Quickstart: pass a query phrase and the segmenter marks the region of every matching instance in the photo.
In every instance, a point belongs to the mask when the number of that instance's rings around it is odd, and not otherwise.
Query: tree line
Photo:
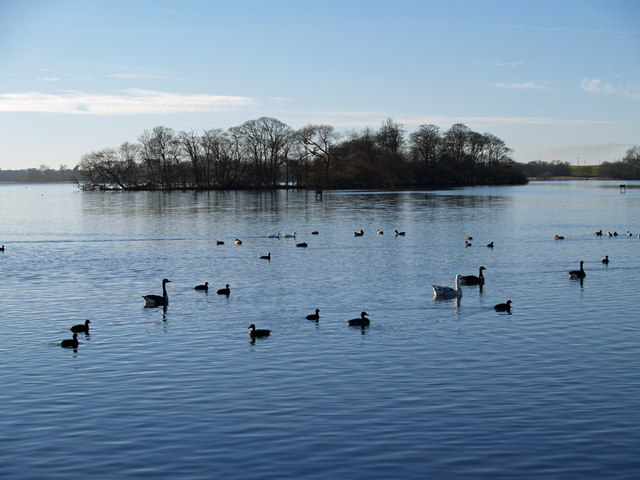
[[[400,124],[388,118],[378,129],[367,128],[342,134],[329,125],[312,124],[296,130],[274,118],[263,117],[226,130],[213,129],[202,132],[178,131],[162,126],[144,131],[135,143],[126,142],[117,148],[108,148],[83,155],[79,165],[83,177],[82,188],[103,190],[110,189],[227,189],[292,187],[321,189],[332,188],[383,188],[526,183],[526,176],[514,166],[510,150],[502,140],[489,133],[480,134],[459,123],[442,133],[436,125],[422,125],[408,136]]]
[[[621,160],[611,162],[605,161],[598,165],[578,166],[574,166],[567,162],[563,162],[556,160],[550,162],[540,161],[534,161],[526,163],[515,163],[516,167],[522,171],[530,178],[536,178],[543,179],[555,177],[589,177],[634,180],[640,179],[640,146],[635,146],[628,149]]]
[[[82,172],[79,171],[79,166],[74,167],[73,169],[69,168],[65,165],[60,165],[59,169],[53,169],[46,165],[42,165],[38,168],[16,169],[4,170],[0,169],[0,182],[13,183],[42,183],[65,182],[78,182],[82,177]]]

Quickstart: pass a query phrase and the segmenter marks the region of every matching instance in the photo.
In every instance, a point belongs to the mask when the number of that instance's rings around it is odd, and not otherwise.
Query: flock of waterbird
[[[463,275],[457,274],[455,278],[455,287],[437,285],[433,284],[434,299],[443,298],[460,298],[462,294],[462,285],[470,286],[475,285],[482,287],[485,282],[483,271],[488,270],[483,266],[479,266],[478,275]],[[162,295],[143,295],[145,308],[166,307],[170,304],[166,286],[171,280],[164,278],[162,282]],[[73,325],[70,329],[73,333],[72,339],[65,339],[59,344],[64,348],[70,348],[77,349],[79,344],[78,337],[79,333],[89,334],[89,326],[91,322],[87,319],[84,324]],[[348,320],[348,326],[358,326],[364,328],[370,325],[370,320],[367,312],[362,311],[360,317]],[[271,329],[257,329],[253,323],[248,327],[250,339],[266,337],[270,335]],[[572,270],[568,272],[570,278],[581,280],[585,278],[584,263],[581,259],[578,270]],[[494,311],[511,313],[511,300],[494,305]],[[297,232],[290,234],[269,234],[266,238],[297,238]],[[224,288],[217,289],[217,294],[230,297],[230,285],[226,284]],[[318,322],[320,318],[319,311],[316,307],[315,312],[306,316],[307,320]],[[195,290],[208,292],[210,283],[206,283],[194,286]],[[472,246],[473,236],[467,235],[465,239],[465,248]],[[259,256],[261,260],[271,261],[271,251],[266,255]],[[364,236],[364,231],[360,229],[352,234],[356,237]],[[406,232],[396,230],[394,232],[396,237],[405,236]],[[304,248],[308,246],[307,242],[296,243],[296,247]],[[607,232],[607,237],[618,237],[618,232]],[[595,231],[595,237],[603,237],[603,230]],[[602,260],[603,264],[609,265],[609,258],[607,254]],[[555,234],[555,240],[564,240],[564,236]],[[234,245],[242,245],[242,241],[236,237]],[[490,249],[494,248],[494,242],[492,241],[486,245]],[[224,245],[224,241],[216,240],[216,245]],[[632,233],[627,230],[626,237],[633,237]],[[5,244],[0,247],[0,252],[5,252]],[[384,231],[380,229],[376,234],[383,235]],[[311,235],[319,235],[318,231],[314,230]]]

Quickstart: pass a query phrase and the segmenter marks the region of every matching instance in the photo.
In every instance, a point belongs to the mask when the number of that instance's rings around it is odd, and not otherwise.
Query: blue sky
[[[475,131],[493,133],[512,147],[515,161],[557,160],[590,164],[620,159],[628,148],[640,144],[640,0],[528,1],[333,1],[274,0],[256,1],[64,1],[0,0],[0,169],[75,166],[83,154],[133,141],[145,130],[161,125],[180,130],[226,129],[263,116],[273,117],[296,129],[310,123],[330,124],[342,131],[380,126],[387,117],[401,124],[408,133],[422,124],[437,124],[443,131],[460,122]]]

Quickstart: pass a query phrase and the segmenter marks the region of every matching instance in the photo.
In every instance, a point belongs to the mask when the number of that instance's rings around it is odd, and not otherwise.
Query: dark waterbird
[[[229,296],[230,294],[230,288],[229,284],[226,284],[225,288],[222,288],[217,291],[217,294]]]
[[[165,278],[162,282],[163,292],[163,296],[155,295],[149,295],[143,296],[145,303],[145,307],[149,307],[168,306],[169,300],[166,288],[166,283],[171,283],[171,281]]]
[[[406,234],[406,232],[402,231],[401,232],[396,229],[395,232],[395,236],[405,236]]]
[[[267,255],[264,255],[259,258],[262,259],[270,261],[271,257],[270,251]]]
[[[75,333],[82,333],[89,334],[89,328],[90,320],[86,319],[84,324],[80,324],[72,326],[70,330]]]
[[[488,244],[487,245],[488,248],[494,248],[494,243],[493,241]]]
[[[316,309],[314,314],[310,314],[306,316],[307,321],[308,320],[312,320],[317,322],[319,319],[320,318],[319,313],[320,309]]]
[[[315,230],[310,234],[314,235],[318,235],[320,233],[316,230]]]
[[[368,326],[370,323],[370,319],[366,318],[367,314],[364,310],[361,314],[360,318],[357,318],[349,320],[348,323],[351,326]]]
[[[218,240],[216,240],[216,245],[224,245],[224,241]]]
[[[602,258],[602,263],[604,264],[608,264],[609,262],[608,256],[607,254],[603,260]]]
[[[357,237],[363,236],[364,235],[364,231],[361,229],[358,231],[354,232],[354,236]]]
[[[479,272],[478,276],[471,275],[461,276],[460,283],[464,285],[484,285],[485,280],[482,272],[487,269],[483,266],[479,266]]]
[[[510,312],[511,305],[512,301],[508,299],[506,303],[500,303],[495,305],[494,308],[497,312]]]
[[[5,247],[3,244],[0,248],[0,251],[3,252],[5,251]]]
[[[61,347],[66,348],[77,348],[79,344],[77,337],[78,333],[74,333],[72,339],[66,339],[61,342]]]
[[[568,272],[570,277],[570,278],[574,278],[583,279],[586,275],[585,270],[584,272],[583,266],[584,262],[580,260],[580,266],[579,270],[573,270]]]
[[[308,244],[305,242],[300,243],[296,244],[296,247],[304,248],[308,247]]]
[[[255,325],[253,324],[252,324],[247,328],[250,329],[249,336],[252,338],[258,338],[270,336],[271,330],[265,329],[256,329]]]
[[[198,285],[194,287],[195,290],[206,291],[208,292],[208,282],[204,282],[206,283],[202,285]]]

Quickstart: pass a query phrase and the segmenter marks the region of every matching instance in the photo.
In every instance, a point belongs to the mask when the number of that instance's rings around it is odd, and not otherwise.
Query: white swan
[[[279,233],[275,234],[269,234],[268,233],[267,238],[280,238],[281,236],[281,234]]]
[[[439,297],[445,298],[462,297],[462,290],[460,287],[460,283],[461,275],[457,273],[455,281],[456,288],[446,286],[432,285],[434,293],[434,296]]]
[[[291,233],[293,234],[284,234],[284,238],[296,238],[297,233],[295,232]]]

